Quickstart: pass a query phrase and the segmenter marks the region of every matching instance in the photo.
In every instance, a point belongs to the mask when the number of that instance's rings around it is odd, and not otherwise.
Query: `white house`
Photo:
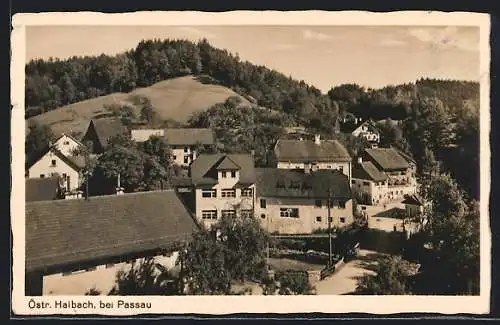
[[[338,170],[350,178],[351,176],[351,166],[352,159],[345,147],[336,140],[322,140],[319,135],[316,135],[314,141],[302,139],[293,140],[283,139],[278,140],[274,148],[274,150],[277,160],[277,168],[282,169],[292,169],[309,171],[326,170]]]
[[[85,148],[85,147],[79,140],[72,136],[68,134],[63,133],[53,144],[55,148],[56,148],[64,155],[68,157],[70,156],[74,156],[75,149],[76,150],[80,148]]]
[[[374,147],[378,146],[378,145],[380,141],[380,132],[371,120],[367,120],[355,128],[351,133],[353,135],[357,137],[361,137],[367,140]]]
[[[252,155],[248,154],[202,154],[191,164],[190,171],[190,175],[195,197],[195,209],[196,218],[202,223],[209,226],[225,215],[232,216],[253,216],[255,197],[255,174],[254,161]]]
[[[309,234],[316,230],[328,229],[329,225],[333,228],[345,227],[353,222],[353,211],[350,187],[348,177],[338,171],[321,171],[310,173],[284,169],[266,168],[257,168],[256,172],[257,176],[257,192],[255,210],[255,216],[260,218],[263,227],[272,233],[289,234]],[[328,213],[328,200],[330,196],[330,217]]]
[[[82,171],[85,166],[85,159],[81,156],[65,156],[60,150],[53,146],[52,146],[37,160],[28,167],[28,178],[41,178],[59,176],[62,178],[64,190],[70,192],[76,190],[81,186],[82,180]]]
[[[172,158],[174,163],[182,167],[187,167],[196,159],[198,154],[197,150],[198,146],[211,146],[215,144],[214,135],[211,129],[201,128],[178,128],[174,129],[139,129],[131,130],[131,136],[134,141],[139,142],[145,142],[152,136],[158,136],[165,139],[172,151]]]
[[[180,248],[198,227],[192,217],[173,190],[143,192],[95,197],[84,199],[32,202],[26,203],[26,295],[82,295],[91,289],[96,289],[106,296],[115,283],[117,271],[130,269],[131,262],[151,257],[167,268],[174,268]]]
[[[361,157],[359,157],[357,162],[353,166],[352,172],[351,187],[354,196],[358,199],[358,203],[370,205],[383,205],[389,201],[389,197],[388,176],[376,168],[372,162],[368,161],[363,162]]]

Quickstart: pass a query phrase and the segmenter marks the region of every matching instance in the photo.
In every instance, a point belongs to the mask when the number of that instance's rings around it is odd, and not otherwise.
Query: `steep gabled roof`
[[[100,119],[94,119],[89,123],[93,124],[95,130],[99,141],[102,147],[107,147],[109,139],[123,133],[129,132],[126,127],[119,119],[113,118],[102,118]]]
[[[74,141],[80,146],[86,147],[85,146],[80,140],[68,133],[63,133],[54,141],[56,142],[58,141],[65,136],[66,136]]]
[[[352,170],[352,177],[354,178],[374,181],[377,182],[383,181],[387,179],[387,175],[377,169],[375,165],[371,162],[360,162],[362,163],[357,163],[353,165]]]
[[[215,143],[213,131],[207,128],[179,128],[175,129],[164,129],[164,137],[166,138],[169,145],[179,146],[188,145],[194,145],[198,144],[207,145],[212,145]]]
[[[275,151],[278,161],[305,162],[311,162],[315,161],[324,162],[333,161],[344,162],[352,160],[346,148],[336,140],[321,140],[319,145],[313,141],[307,140],[278,140],[275,147]]]
[[[409,195],[405,197],[405,199],[401,202],[404,204],[415,205],[419,206],[423,206],[423,201],[416,195]]]
[[[247,183],[251,184],[255,182],[255,174],[254,161],[252,155],[248,154],[200,154],[193,162],[190,167],[190,174],[194,184],[211,184],[213,185],[218,183],[217,176],[217,166],[227,158],[239,167],[240,175],[240,183]]]
[[[139,253],[165,248],[169,248],[177,242],[189,239],[197,226],[194,220],[174,191],[164,191],[144,192],[96,197],[92,197],[88,199],[60,200],[26,203],[26,271],[40,270],[90,261]]]
[[[328,198],[328,189],[330,189],[332,199],[342,199],[347,200],[351,198],[351,192],[348,177],[339,171],[320,171],[309,173],[305,173],[286,169],[268,168],[257,168],[256,173],[257,177],[256,190],[258,197],[283,197],[306,198],[314,198],[321,199]]]
[[[29,178],[25,180],[25,202],[42,201],[53,200],[58,198],[59,191],[60,185],[60,181],[59,177],[50,177],[46,178]]]
[[[416,164],[416,162],[412,157],[405,153],[400,150],[398,150],[398,152],[406,161],[407,159],[407,162],[414,164]]]
[[[226,156],[217,164],[216,169],[219,170],[239,170],[242,168],[232,160],[229,156]]]
[[[38,159],[34,160],[29,163],[28,168],[30,168],[36,163],[50,151],[51,152],[59,158],[69,166],[75,170],[79,171],[83,169],[85,166],[85,158],[81,156],[67,156],[65,155],[59,150],[53,146],[49,147],[47,147],[45,151],[40,155]]]
[[[373,121],[372,120],[368,120],[355,127],[351,132],[351,133],[359,129],[364,126],[368,128],[371,132],[378,133],[379,133],[379,131],[377,127]]]
[[[405,169],[409,168],[409,164],[407,160],[400,155],[396,149],[392,148],[372,148],[370,149],[365,149],[366,154],[378,165],[384,170],[392,170]]]

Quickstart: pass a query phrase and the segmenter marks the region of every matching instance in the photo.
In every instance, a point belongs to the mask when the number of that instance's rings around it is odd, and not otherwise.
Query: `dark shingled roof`
[[[194,145],[198,144],[207,145],[211,145],[215,143],[214,136],[212,130],[207,128],[179,128],[175,129],[164,129],[164,137],[166,138],[169,145],[180,145],[178,146],[187,145]]]
[[[111,118],[103,118],[99,119],[91,120],[95,128],[99,141],[103,147],[107,147],[109,139],[123,133],[129,132],[126,127],[119,119]]]
[[[331,188],[331,195],[332,199],[343,199],[347,200],[351,198],[351,192],[348,177],[338,171],[318,171],[310,173],[305,173],[286,169],[266,168],[256,168],[257,179],[256,186],[257,196],[264,197],[285,197],[308,198],[328,198],[328,189]]]
[[[405,153],[399,150],[398,151],[398,152],[403,158],[407,160],[407,162],[414,164],[416,164],[416,162],[412,157]]]
[[[422,201],[418,196],[414,195],[409,195],[405,197],[405,199],[401,202],[404,204],[415,205],[422,206],[423,205]]]
[[[93,197],[87,199],[60,200],[26,203],[26,269],[30,271],[81,263],[102,259],[142,253],[163,248],[169,248],[177,242],[187,240],[197,228],[196,223],[174,191],[165,191],[143,192],[109,196]]]
[[[218,183],[217,178],[217,168],[227,157],[233,162],[240,167],[239,171],[240,173],[240,182],[243,183],[251,184],[255,182],[255,174],[254,161],[252,155],[248,154],[201,154],[192,162],[190,169],[190,175],[194,184],[199,184],[214,185]]]
[[[408,161],[400,155],[396,149],[392,148],[372,148],[364,150],[372,159],[372,160],[384,170],[390,170],[405,169],[409,168]]]
[[[50,177],[46,178],[29,178],[25,180],[25,202],[40,201],[44,201],[57,199],[58,197],[60,186],[60,181],[59,177]]]
[[[335,161],[342,162],[351,161],[352,159],[345,147],[336,140],[322,140],[318,146],[314,141],[306,140],[279,140],[276,144],[275,151],[277,157],[279,161],[306,162],[318,161],[320,162]]]
[[[375,165],[371,162],[362,162],[353,164],[352,173],[352,178],[371,180],[376,182],[383,181],[387,179],[387,175],[377,169]]]

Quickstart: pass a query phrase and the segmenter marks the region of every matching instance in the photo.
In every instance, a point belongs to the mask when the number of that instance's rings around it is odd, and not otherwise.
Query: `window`
[[[189,148],[187,147],[184,148],[184,153],[188,153],[189,152]]]
[[[266,215],[265,214],[261,214],[261,218],[264,219],[266,218]]]
[[[351,184],[355,184],[357,182],[355,180],[351,180]]]
[[[236,190],[234,189],[223,189],[221,192],[222,199],[223,198],[235,198],[236,196]]]
[[[51,166],[54,167],[56,166],[56,161],[54,158],[51,162]]]
[[[225,171],[222,171],[221,174],[222,179],[223,178],[227,178],[227,175]]]
[[[260,206],[262,209],[266,209],[266,200],[264,199],[260,199]]]
[[[68,174],[64,173],[63,172],[62,177],[65,181],[67,176],[67,175]]]
[[[69,141],[65,141],[64,140],[63,145],[69,145]]]
[[[184,163],[187,164],[189,163],[189,156],[184,156]]]
[[[231,171],[231,178],[236,178],[236,171]]]
[[[317,222],[321,222],[322,221],[322,217],[321,216],[317,216],[316,219]]]
[[[297,218],[299,218],[299,212],[298,208],[280,208],[280,217]]]
[[[345,217],[340,217],[340,223],[345,223]]]
[[[40,174],[40,178],[44,178],[46,176],[44,174]]]
[[[333,167],[331,165],[327,165],[327,169],[331,169]]]
[[[213,220],[217,219],[217,210],[203,210],[202,213],[202,219],[209,219]]]
[[[209,189],[207,190],[202,190],[202,197],[205,198],[216,198],[217,194],[216,196],[216,190],[214,189]]]
[[[253,189],[251,188],[244,188],[243,190],[242,188],[242,192],[241,196],[244,197],[252,197],[253,195]]]
[[[338,167],[338,172],[339,170],[342,174],[343,172],[343,166],[339,166],[341,167]]]
[[[345,202],[343,201],[339,201],[338,203],[338,207],[341,209],[345,209]]]
[[[177,158],[177,156],[175,155],[173,155],[173,160],[176,160]]]
[[[235,217],[236,215],[236,211],[234,210],[222,210],[222,217]]]
[[[290,188],[295,189],[300,189],[301,185],[302,184],[298,181],[292,181],[290,184]]]
[[[362,210],[366,210],[366,207],[362,207]]]
[[[330,223],[333,222],[333,217],[328,217],[328,220]]]
[[[370,185],[369,182],[365,182],[364,180],[363,185],[368,186]]]
[[[322,201],[320,200],[315,200],[315,207],[321,208],[322,206]]]
[[[253,210],[249,209],[245,210],[241,210],[240,213],[241,217],[247,218],[252,217],[253,213]]]

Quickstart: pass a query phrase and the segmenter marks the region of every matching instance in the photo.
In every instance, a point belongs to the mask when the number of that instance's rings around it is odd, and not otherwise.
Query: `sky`
[[[239,54],[240,58],[278,71],[314,86],[324,92],[337,85],[348,83],[356,83],[367,88],[379,88],[384,86],[412,82],[422,77],[479,81],[479,27],[447,26],[432,27],[418,26],[28,26],[26,30],[26,60],[51,57],[63,59],[72,56],[108,54],[112,55],[135,47],[141,39],[166,38],[196,40],[204,37],[214,46]]]

